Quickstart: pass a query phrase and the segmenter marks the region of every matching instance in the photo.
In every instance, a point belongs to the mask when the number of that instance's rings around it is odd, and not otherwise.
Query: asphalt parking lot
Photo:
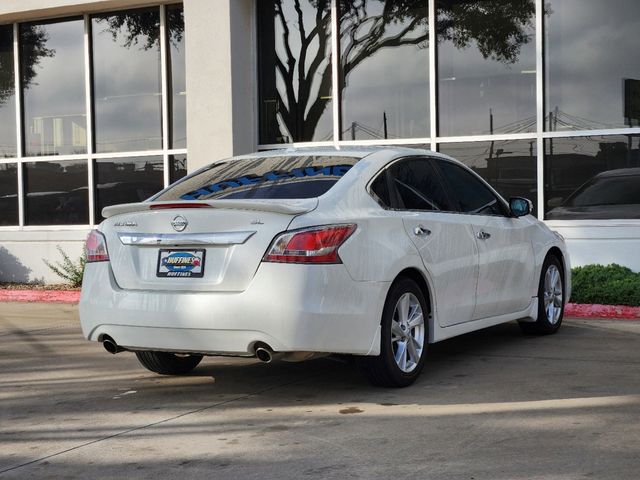
[[[274,478],[515,479],[638,479],[640,475],[640,322],[568,320],[555,337],[524,337],[513,323],[432,345],[425,372],[414,386],[399,390],[375,389],[363,381],[352,364],[327,358],[299,364],[281,363],[266,365],[247,360],[207,358],[189,377],[161,377],[141,369],[132,354],[109,355],[97,344],[82,340],[75,306],[0,303],[0,478],[163,478],[270,479]]]

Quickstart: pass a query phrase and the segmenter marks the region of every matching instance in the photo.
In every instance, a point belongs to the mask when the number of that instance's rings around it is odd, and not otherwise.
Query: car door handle
[[[476,234],[477,238],[481,240],[486,240],[490,238],[492,236],[488,233],[483,231],[481,231]]]
[[[431,234],[431,230],[430,230],[426,228],[421,225],[414,227],[414,234],[417,236],[428,236]]]

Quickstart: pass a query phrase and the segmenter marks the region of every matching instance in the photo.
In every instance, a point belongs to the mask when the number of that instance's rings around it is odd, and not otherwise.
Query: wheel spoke
[[[406,370],[407,362],[407,341],[399,341],[397,344],[397,350],[395,356],[396,362],[400,368],[404,371]]]
[[[391,330],[392,334],[392,340],[395,341],[401,338],[404,334],[404,333],[401,328],[399,323],[395,320],[392,320]]]
[[[402,322],[406,321],[409,317],[409,307],[410,299],[408,294],[404,294],[400,299],[397,306],[398,314],[398,322]]]
[[[414,328],[424,323],[423,315],[421,309],[417,308],[416,308],[412,316],[409,320],[408,324],[409,328]]]
[[[416,339],[410,336],[408,343],[407,341],[409,357],[412,362],[416,364],[420,361],[420,347]]]

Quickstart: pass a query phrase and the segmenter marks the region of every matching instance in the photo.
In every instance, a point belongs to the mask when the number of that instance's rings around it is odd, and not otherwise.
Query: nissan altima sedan
[[[517,320],[526,333],[550,334],[559,330],[570,291],[570,264],[563,238],[530,215],[532,203],[520,197],[506,201],[471,170],[451,158],[430,151],[400,148],[323,149],[283,150],[238,157],[211,164],[178,181],[147,201],[104,208],[105,221],[87,238],[87,262],[80,304],[81,329],[88,340],[102,342],[108,352],[133,351],[144,367],[160,374],[184,374],[194,369],[205,355],[227,355],[296,361],[329,354],[355,355],[361,371],[375,385],[400,387],[411,384],[423,369],[428,344],[497,324]]]

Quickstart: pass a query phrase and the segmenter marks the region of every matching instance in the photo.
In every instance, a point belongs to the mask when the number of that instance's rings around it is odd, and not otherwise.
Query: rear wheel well
[[[400,278],[407,278],[413,280],[419,287],[427,303],[427,307],[430,315],[432,312],[432,304],[429,286],[428,285],[422,273],[418,270],[414,268],[407,268],[399,273],[395,278],[393,283],[397,282]]]

